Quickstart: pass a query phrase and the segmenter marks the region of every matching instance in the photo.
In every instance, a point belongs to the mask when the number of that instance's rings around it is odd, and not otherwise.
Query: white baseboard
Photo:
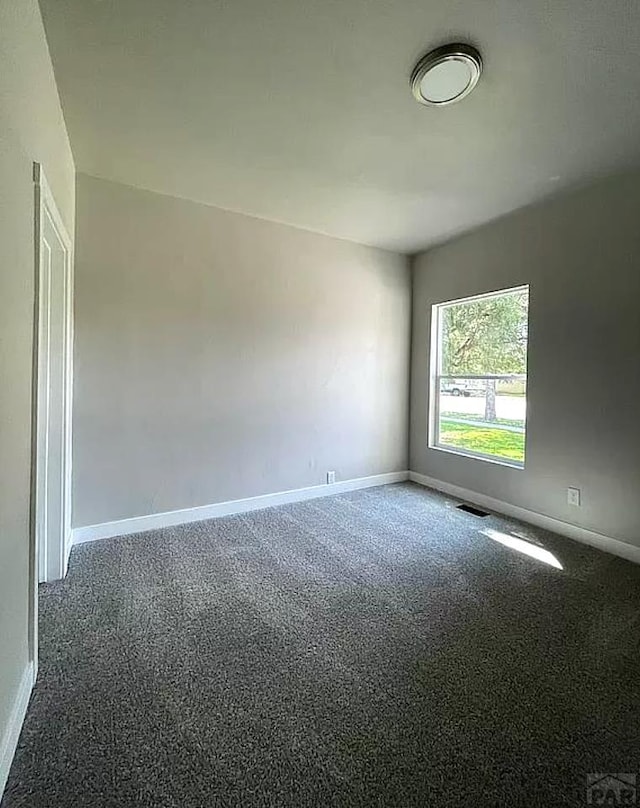
[[[329,484],[315,486],[185,509],[125,519],[106,523],[74,528],[72,532],[73,544],[163,528],[262,509],[269,507],[328,496],[350,491],[405,481],[409,479],[409,471],[401,471],[381,474]]]
[[[8,724],[3,733],[0,746],[0,801],[4,791],[22,727],[33,687],[35,683],[35,669],[31,662],[25,669],[13,705]]]
[[[463,500],[506,516],[511,517],[569,538],[589,545],[606,552],[640,564],[640,548],[582,527],[577,526],[473,491],[411,471],[408,476],[410,480],[458,499]]]

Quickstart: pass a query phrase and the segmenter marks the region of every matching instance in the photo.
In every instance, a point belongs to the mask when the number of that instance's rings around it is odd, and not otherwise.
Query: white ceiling
[[[412,252],[574,184],[640,163],[640,3],[636,0],[222,0],[40,0],[78,171],[386,248]],[[451,40],[470,41],[481,50],[486,68],[477,89],[462,103],[441,110],[420,106],[411,95],[407,79],[415,62],[425,51]]]

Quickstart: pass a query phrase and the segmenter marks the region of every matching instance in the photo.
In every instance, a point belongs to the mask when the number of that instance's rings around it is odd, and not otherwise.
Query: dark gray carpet
[[[43,587],[41,602],[41,671],[1,808],[111,807],[188,808],[280,806],[510,806],[585,806],[588,773],[636,773],[640,767],[640,567],[547,533],[491,516],[485,520],[456,510],[453,502],[409,483],[76,547],[66,582]],[[565,568],[561,571],[502,546],[479,533],[483,528],[520,532],[553,552]]]

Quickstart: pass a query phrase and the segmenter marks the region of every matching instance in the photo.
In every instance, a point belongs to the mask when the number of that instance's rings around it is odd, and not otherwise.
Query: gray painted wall
[[[5,732],[21,678],[28,663],[29,575],[29,532],[33,322],[34,300],[34,213],[33,160],[42,163],[68,230],[72,235],[74,224],[74,165],[61,110],[37,0],[3,0],[0,4],[0,459],[0,744]]]
[[[414,258],[414,278],[410,466],[411,470],[640,546],[640,225],[640,173],[600,183],[582,191],[512,215]],[[530,284],[530,322],[526,469],[517,470],[432,450],[427,447],[428,377],[431,306],[435,303],[526,283]],[[578,510],[567,505],[566,490],[569,485],[582,489],[583,505]]]
[[[410,276],[406,257],[189,202],[79,175],[76,268],[74,431],[74,525],[81,526],[325,483],[327,470],[335,470],[339,481],[408,468],[408,391],[410,327]]]

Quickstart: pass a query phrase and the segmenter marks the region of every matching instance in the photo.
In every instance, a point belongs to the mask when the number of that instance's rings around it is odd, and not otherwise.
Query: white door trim
[[[34,162],[35,216],[35,286],[32,448],[31,565],[30,661],[37,673],[38,585],[40,581],[65,577],[71,544],[71,438],[73,323],[73,244],[65,226],[41,165]],[[39,424],[43,416],[42,410],[43,394],[39,384],[42,343],[41,309],[45,290],[43,286],[43,230],[46,215],[49,219],[65,251],[63,316],[64,330],[63,360],[64,366],[63,393],[63,464],[62,541],[59,547],[46,546],[53,563],[43,566],[43,547],[39,545],[42,539],[37,533],[38,516],[43,505],[39,493],[39,482],[45,471],[42,441],[39,440]]]

